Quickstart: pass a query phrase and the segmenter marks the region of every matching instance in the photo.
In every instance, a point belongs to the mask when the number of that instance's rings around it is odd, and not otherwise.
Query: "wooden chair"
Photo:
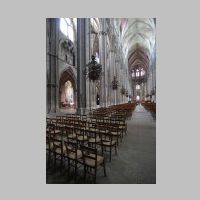
[[[123,138],[123,134],[127,134],[127,126],[125,118],[121,118],[119,121],[119,128],[121,132],[122,130],[122,136]]]
[[[60,167],[60,169],[62,169],[63,163],[63,154],[64,156],[65,149],[63,145],[62,141],[54,138],[53,141],[53,145],[54,161],[54,169],[56,166],[56,160],[59,160],[61,162]]]
[[[74,131],[75,132],[77,141],[79,145],[83,145],[88,142],[88,138],[87,133],[86,131],[80,128],[75,128]]]
[[[80,148],[82,152],[82,160],[84,167],[84,183],[86,180],[86,174],[92,175],[94,183],[96,183],[97,168],[100,166],[102,166],[104,170],[104,176],[106,176],[106,169],[105,164],[104,157],[97,154],[97,149],[92,148],[81,145]]]
[[[68,168],[68,176],[70,172],[70,168],[73,167],[74,169],[74,179],[76,183],[77,178],[77,174],[78,164],[80,163],[79,161],[82,157],[82,152],[79,150],[76,142],[64,141],[65,147],[66,150],[64,154],[64,158],[67,158]]]
[[[60,127],[61,125],[62,127],[62,117],[60,116],[56,116],[56,128],[59,129]]]
[[[48,118],[46,118],[46,123],[47,125],[51,124],[51,118],[46,117]]]
[[[93,130],[95,129],[90,129],[85,132],[87,132],[88,140],[88,146],[96,149],[101,143],[100,144],[101,140],[99,136],[98,131],[97,129]]]
[[[115,149],[115,155],[117,155],[117,144],[116,140],[112,139],[115,137],[112,134],[108,133],[102,133],[100,134],[101,142],[102,154],[103,156],[105,151],[106,153],[108,149],[109,155],[109,159],[111,163],[112,150]]]
[[[48,162],[47,160],[47,167],[49,167],[50,166],[51,156],[53,152],[53,146],[54,148],[53,143],[51,139],[51,136],[48,132],[46,135],[46,153],[48,154],[46,154]]]
[[[86,128],[87,122],[83,120],[80,120],[79,123],[79,128],[84,129],[82,130],[86,130]]]
[[[77,135],[75,133],[74,128],[68,127],[66,127],[65,132],[65,136],[66,134],[67,141],[76,142],[77,138]]]
[[[81,115],[81,120],[85,122],[87,121],[87,115]]]
[[[119,125],[115,123],[116,124],[111,124],[109,128],[109,133],[114,137],[112,138],[116,139],[117,145],[119,144],[119,138],[120,138],[122,142],[122,133],[119,128]]]

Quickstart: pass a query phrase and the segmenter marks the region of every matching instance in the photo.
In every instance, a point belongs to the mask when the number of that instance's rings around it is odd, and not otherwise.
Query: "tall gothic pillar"
[[[89,24],[86,18],[78,18],[77,21],[77,102],[78,104],[77,113],[81,114],[85,114],[86,108],[86,81],[85,70],[88,59],[88,44],[87,44],[89,40],[88,37],[89,37],[88,30],[89,32],[89,28],[87,27]]]
[[[116,66],[115,75],[118,82],[119,82],[119,67],[120,69],[119,65],[119,61],[120,61],[118,57],[116,60]],[[119,96],[120,98],[119,93],[119,89],[114,90],[116,91],[116,104],[119,104],[120,102]]]
[[[47,18],[46,21],[46,85],[47,83],[46,88],[46,113],[49,113],[51,109],[51,87],[50,82],[51,84],[50,73],[50,53],[49,55],[50,49],[50,19]]]
[[[47,91],[49,92],[47,100],[47,104],[49,105],[48,110],[50,112],[55,113],[59,111],[58,94],[59,93],[58,89],[59,85],[58,74],[58,50],[59,44],[58,46],[59,38],[59,19],[57,18],[49,18],[51,19],[47,19],[48,28],[49,32],[48,34],[49,42],[47,46],[47,56],[49,57],[48,60],[47,64],[49,65],[47,68],[48,77],[47,82]]]
[[[153,58],[152,61],[152,88],[155,92],[154,99],[153,99],[155,103],[156,101],[156,51],[154,46]]]
[[[105,107],[106,105],[106,81],[105,83],[106,77],[106,23],[105,18],[100,18],[101,28],[101,29],[99,33],[99,51],[100,63],[102,66],[102,74],[100,82],[100,103],[101,107]]]
[[[89,94],[90,102],[90,107],[91,109],[95,109],[97,105],[96,98],[97,94],[96,87],[96,81],[89,81],[90,95]],[[90,33],[90,55],[95,55],[96,52],[94,52],[94,44],[96,36],[99,33],[91,32]]]
[[[105,79],[106,87],[106,107],[110,106],[110,102],[109,98],[110,94],[110,87],[109,83],[110,75],[109,76],[110,72],[110,66],[109,59],[108,54],[109,56],[108,51],[108,49],[105,50],[107,50],[106,57],[106,75],[105,73],[106,81]]]
[[[110,92],[111,96],[111,105],[114,105],[115,103],[115,90],[112,89],[112,82],[115,72],[115,52],[112,48],[112,50],[110,50],[110,88],[111,94]]]
[[[147,79],[147,92],[150,96],[151,93],[152,87],[152,72],[150,68],[148,68]],[[149,96],[148,99],[150,99]]]
[[[118,88],[119,102],[121,105],[122,101],[121,89],[122,81],[122,72],[121,74],[122,69],[121,66],[122,66],[120,63],[119,72],[119,76],[117,77],[119,77],[118,81],[119,83]]]
[[[86,18],[85,21],[86,21],[85,24],[85,41],[86,45],[85,49],[86,63],[89,63],[91,59],[91,52],[90,47],[91,49],[90,40],[91,42],[90,35],[91,37],[90,24],[90,18]],[[88,112],[91,108],[91,89],[90,84],[91,86],[91,82],[88,77],[87,79],[86,77],[86,108]]]
[[[107,65],[108,69],[107,73],[108,71],[107,76],[107,83],[106,81],[107,85],[107,106],[110,106],[111,104],[111,82],[110,84],[111,80],[110,81],[111,77],[111,63],[109,57],[110,59],[110,55],[108,52]]]

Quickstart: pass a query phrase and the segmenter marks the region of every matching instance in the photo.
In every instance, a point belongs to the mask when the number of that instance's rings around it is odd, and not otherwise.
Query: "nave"
[[[142,105],[138,104],[135,108],[130,119],[127,120],[127,134],[123,137],[122,141],[117,147],[117,156],[113,153],[111,162],[110,163],[108,157],[106,157],[106,172],[107,176],[105,177],[102,169],[97,171],[97,176],[96,183],[103,184],[141,184],[143,183],[148,184],[152,184],[156,183],[156,122],[149,111],[146,110]],[[73,174],[68,175],[66,169],[60,173],[60,170],[49,168],[47,171],[47,183],[74,183],[74,179]],[[76,183],[84,183],[81,177]],[[81,170],[80,174],[84,172]]]
[[[156,136],[156,45],[156,18],[46,18],[46,156],[46,163],[47,183],[156,183]]]

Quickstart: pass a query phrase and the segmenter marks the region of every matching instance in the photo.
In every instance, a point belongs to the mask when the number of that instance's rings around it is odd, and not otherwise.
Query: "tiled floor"
[[[118,149],[118,155],[116,156],[113,154],[111,163],[107,162],[106,165],[107,177],[103,177],[103,170],[100,169],[97,175],[97,183],[108,184],[127,184],[156,184],[156,122],[153,118],[151,114],[147,111],[139,104],[135,109],[133,113],[132,118],[127,122],[128,128],[127,135],[123,139],[122,143],[119,144]],[[61,174],[57,172],[47,175],[47,183],[74,183],[68,180],[67,176],[65,174]]]

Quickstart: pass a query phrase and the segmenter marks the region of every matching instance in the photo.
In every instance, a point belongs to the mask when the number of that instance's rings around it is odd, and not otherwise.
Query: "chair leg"
[[[84,164],[84,184],[86,181],[86,166]]]
[[[61,154],[61,162],[60,171],[62,174],[63,166],[63,156]]]
[[[102,156],[104,155],[104,150],[103,145],[101,146]]]
[[[116,146],[115,144],[115,155],[117,155],[117,151]]]
[[[47,168],[51,167],[50,166],[50,163],[51,153],[49,150],[47,157],[48,156]]]
[[[111,161],[111,157],[112,151],[112,147],[110,145],[110,163]]]
[[[54,153],[54,170],[56,167],[56,153]]]
[[[94,179],[94,183],[96,183],[96,176],[97,168],[95,168],[95,174]]]
[[[68,177],[70,173],[70,159],[68,157]]]
[[[107,176],[106,172],[105,161],[104,159],[103,163],[104,173],[105,178]]]
[[[76,184],[77,174],[77,162],[75,160],[75,182]]]

